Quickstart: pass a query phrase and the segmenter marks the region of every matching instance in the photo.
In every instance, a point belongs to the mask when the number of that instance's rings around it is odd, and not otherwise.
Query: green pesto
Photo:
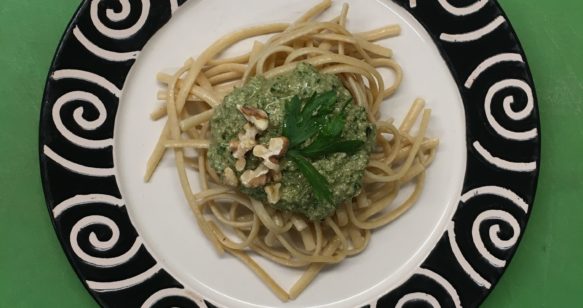
[[[234,168],[235,161],[228,147],[230,141],[236,138],[246,121],[236,108],[237,105],[247,105],[265,110],[269,116],[269,128],[258,137],[259,143],[266,144],[270,138],[281,136],[285,106],[295,94],[301,99],[306,99],[317,93],[335,90],[337,94],[336,113],[345,102],[352,99],[350,92],[346,89],[335,75],[321,74],[311,65],[302,63],[293,72],[271,79],[266,79],[261,76],[255,77],[242,87],[236,89],[224,99],[223,103],[217,108],[211,121],[211,130],[212,140],[208,155],[211,167],[221,175],[226,167]],[[363,175],[374,141],[374,125],[368,121],[364,108],[349,103],[345,110],[346,122],[342,135],[343,140],[361,140],[365,142],[365,146],[354,154],[334,153],[311,161],[313,165],[327,180],[333,195],[334,204],[322,204],[317,202],[312,193],[311,186],[293,163],[285,158],[280,161],[282,173],[281,200],[272,206],[278,209],[302,214],[312,220],[320,220],[330,215],[339,204],[357,194],[361,188]],[[240,186],[241,191],[267,204],[266,195],[262,187],[252,189]],[[255,169],[261,161],[250,153],[246,155],[247,164],[246,169]],[[239,177],[242,172],[235,172]]]

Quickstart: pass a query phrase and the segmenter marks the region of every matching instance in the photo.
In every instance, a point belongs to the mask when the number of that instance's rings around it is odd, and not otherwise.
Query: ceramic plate
[[[194,57],[219,37],[240,27],[278,21],[291,21],[314,4],[301,0],[212,0],[124,0],[84,0],[72,20],[58,48],[47,82],[40,121],[40,162],[46,200],[54,226],[64,250],[84,285],[100,304],[107,307],[317,307],[399,307],[407,304],[440,307],[474,307],[481,303],[496,284],[513,255],[526,226],[535,193],[540,155],[540,130],[534,86],[523,52],[509,21],[495,1],[479,0],[463,4],[459,1],[371,0],[348,0],[350,7],[348,28],[356,32],[394,23],[401,24],[401,35],[381,43],[391,47],[404,72],[403,85],[382,111],[383,115],[401,119],[413,99],[422,96],[433,111],[428,134],[441,138],[436,160],[427,172],[426,186],[417,204],[401,218],[374,233],[369,247],[362,254],[325,269],[298,299],[283,304],[241,263],[230,255],[219,257],[201,233],[182,194],[171,156],[167,155],[150,184],[142,181],[146,161],[163,124],[150,121],[149,114],[156,105],[156,72],[180,66],[187,57]],[[279,267],[258,259],[284,288],[288,288],[302,272]],[[336,16],[342,3],[336,2],[325,16]],[[234,53],[248,48],[243,42],[228,51]]]

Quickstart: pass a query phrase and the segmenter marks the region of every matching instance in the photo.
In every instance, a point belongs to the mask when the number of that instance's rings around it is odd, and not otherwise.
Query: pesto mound
[[[294,96],[306,101],[316,94],[332,91],[336,92],[336,102],[334,106],[336,113],[342,109],[345,116],[345,124],[340,136],[344,140],[361,140],[365,145],[351,154],[340,152],[329,154],[309,160],[318,172],[327,179],[332,196],[333,203],[323,203],[316,200],[310,184],[294,163],[285,156],[279,161],[281,173],[280,201],[270,205],[278,209],[303,214],[311,220],[321,220],[333,213],[337,206],[346,200],[355,196],[361,189],[364,170],[367,164],[374,141],[374,125],[368,121],[365,109],[348,102],[352,100],[350,93],[335,75],[319,73],[312,65],[301,63],[294,71],[272,79],[266,79],[261,76],[254,77],[242,87],[236,89],[224,99],[223,103],[217,107],[211,121],[211,143],[208,154],[211,167],[223,177],[225,168],[235,169],[236,161],[229,146],[230,142],[238,137],[247,121],[237,107],[243,105],[257,108],[266,112],[269,119],[269,127],[257,136],[257,143],[267,145],[270,139],[281,136],[287,105]],[[269,205],[264,187],[250,188],[238,183],[239,190]],[[263,162],[250,152],[245,155],[246,163],[245,170],[255,169]],[[234,171],[238,179],[244,171]]]

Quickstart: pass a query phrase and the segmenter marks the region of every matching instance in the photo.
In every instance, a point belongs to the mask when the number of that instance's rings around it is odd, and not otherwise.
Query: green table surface
[[[534,78],[538,95],[543,140],[541,170],[535,203],[526,233],[513,260],[497,286],[484,303],[483,307],[570,307],[583,305],[583,209],[581,205],[583,186],[583,125],[581,121],[583,104],[583,0],[500,0],[516,31],[525,50]],[[53,230],[44,200],[39,173],[38,152],[38,126],[41,102],[45,80],[54,52],[65,28],[78,5],[80,0],[0,0],[0,161],[2,165],[0,169],[0,307],[97,307],[96,303],[84,288],[69,264]]]

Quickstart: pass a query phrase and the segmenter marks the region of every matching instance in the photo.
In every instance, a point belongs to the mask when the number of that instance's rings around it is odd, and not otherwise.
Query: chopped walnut
[[[224,181],[227,185],[235,187],[238,185],[238,180],[234,171],[229,167],[228,167],[224,169]]]
[[[280,193],[281,183],[277,183],[277,184],[270,185],[265,187],[264,189],[267,195],[267,199],[270,204],[276,204],[280,199]]]
[[[253,155],[263,159],[263,163],[270,169],[275,170],[279,170],[279,163],[278,158],[284,155],[287,150],[288,146],[288,139],[285,137],[276,137],[269,140],[268,148],[262,145],[256,145],[253,149]]]
[[[266,112],[260,109],[254,107],[248,106],[237,105],[237,109],[242,113],[244,117],[256,127],[260,130],[263,131],[267,129],[269,123],[268,120],[268,116]]]
[[[261,164],[254,170],[246,170],[240,177],[241,183],[246,187],[251,188],[255,188],[266,185],[267,180],[267,174],[269,170],[265,165]]]
[[[246,165],[246,160],[243,158],[239,158],[235,163],[235,169],[238,171],[243,171]]]
[[[240,142],[238,140],[234,139],[229,142],[229,150],[232,152],[236,152],[239,146]]]
[[[245,158],[245,154],[252,149],[257,144],[256,140],[256,136],[258,132],[257,128],[252,125],[248,123],[244,127],[244,132],[238,134],[238,139],[231,140],[229,144],[229,149],[231,150],[233,157],[237,159],[235,167],[237,171],[242,171],[246,164]]]

